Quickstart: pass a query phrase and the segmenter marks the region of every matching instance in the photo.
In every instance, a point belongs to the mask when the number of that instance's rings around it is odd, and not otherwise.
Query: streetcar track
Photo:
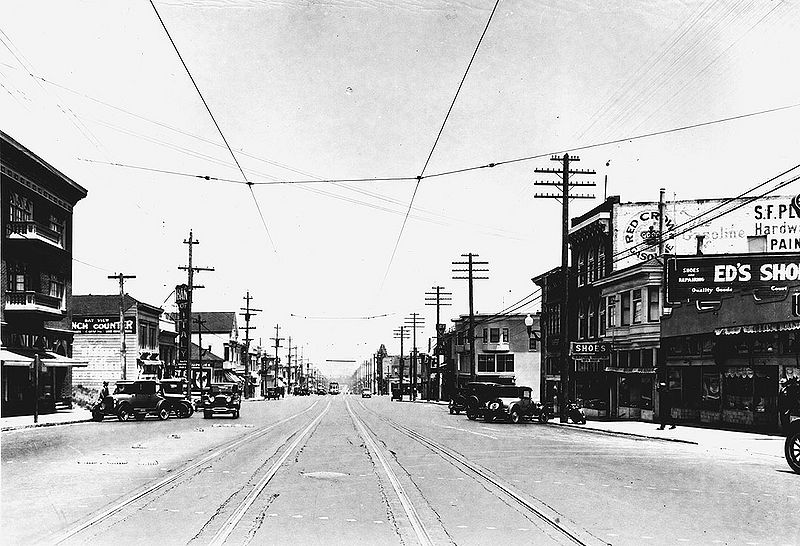
[[[227,539],[236,528],[239,523],[264,489],[269,483],[289,456],[294,453],[300,443],[328,412],[331,406],[330,400],[325,409],[309,424],[296,437],[289,447],[284,450],[282,455],[275,461],[267,472],[250,491],[224,523],[212,538],[209,544],[215,546],[224,544]]]
[[[388,424],[392,428],[438,455],[459,469],[500,491],[528,512],[535,516],[572,543],[582,546],[608,544],[584,529],[568,527],[563,523],[562,516],[544,501],[534,498],[529,498],[516,490],[517,489],[487,469],[474,463],[463,455],[395,421],[368,408],[359,400],[359,405],[365,410]]]
[[[233,451],[237,448],[262,436],[273,429],[294,419],[312,410],[319,403],[315,401],[311,406],[295,414],[257,430],[241,438],[234,439],[216,447],[212,452],[199,460],[188,465],[151,485],[146,485],[142,490],[102,511],[96,513],[87,520],[59,534],[53,539],[52,544],[60,544],[91,528],[109,520],[124,509],[139,501],[146,500],[146,504],[150,503],[148,497],[152,495],[159,495],[162,490],[182,478],[189,478],[202,472],[204,465],[216,459]]]
[[[370,434],[367,429],[361,418],[357,416],[350,406],[349,400],[345,399],[345,405],[360,434],[369,448],[381,464],[406,514],[407,518],[413,529],[419,543],[424,546],[434,545],[420,517],[407,494],[400,483],[396,475],[387,462],[383,455],[382,451]]]

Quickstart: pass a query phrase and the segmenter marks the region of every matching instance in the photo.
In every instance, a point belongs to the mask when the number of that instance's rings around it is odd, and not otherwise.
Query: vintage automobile
[[[491,398],[486,404],[486,408],[483,413],[486,422],[497,419],[508,420],[513,423],[518,423],[525,419],[537,419],[544,424],[550,419],[550,413],[549,408],[532,400],[532,389],[526,386],[498,385],[492,389]]]
[[[238,418],[240,414],[241,399],[239,385],[236,383],[212,383],[207,391],[203,394],[203,416],[207,419],[217,414],[231,414],[233,418]]]
[[[785,459],[793,471],[800,474],[800,383],[797,379],[785,380],[781,380],[781,387],[779,395],[779,407],[781,422],[781,426],[786,436],[784,448]]]
[[[186,380],[182,379],[162,379],[160,383],[162,391],[162,395],[170,404],[170,412],[180,418],[187,418],[192,416],[195,410],[195,406],[190,401],[186,399]]]
[[[471,382],[466,384],[464,389],[465,409],[468,419],[473,420],[484,415],[486,408],[486,404],[491,400],[495,398],[495,389],[500,386],[498,383],[488,382]]]
[[[265,392],[265,399],[278,399],[281,397],[281,393],[282,387],[268,387]]]
[[[102,421],[105,415],[114,415],[121,421],[126,421],[132,418],[141,421],[148,415],[155,415],[162,420],[168,419],[170,415],[172,404],[164,398],[162,389],[158,381],[152,380],[137,380],[133,381],[117,381],[114,393],[106,397],[92,408],[92,418],[96,421]]]
[[[361,396],[363,398],[371,398],[372,396],[370,389],[362,389]]]

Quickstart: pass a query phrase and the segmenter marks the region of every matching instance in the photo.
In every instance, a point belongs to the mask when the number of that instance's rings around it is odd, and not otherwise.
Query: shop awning
[[[792,331],[800,329],[800,321],[791,321],[787,322],[779,322],[727,327],[719,328],[715,329],[715,335],[736,335],[742,333],[746,334],[763,333],[775,332]]]
[[[242,380],[238,375],[233,372],[226,370],[224,371],[223,372],[223,378],[225,382],[240,383]]]
[[[31,365],[37,352],[43,365],[49,367],[84,367],[88,366],[88,361],[84,361],[71,358],[46,351],[38,351],[22,350],[12,351],[5,349],[0,349],[0,360],[4,366],[8,366],[27,367]]]
[[[610,367],[606,367],[604,371],[609,372],[615,373],[636,374],[656,374],[656,370],[653,368],[626,368]]]

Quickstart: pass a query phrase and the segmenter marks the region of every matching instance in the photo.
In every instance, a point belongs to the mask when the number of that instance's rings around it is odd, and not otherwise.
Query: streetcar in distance
[[[338,382],[330,382],[329,386],[328,393],[334,395],[338,395],[340,392],[339,386]]]

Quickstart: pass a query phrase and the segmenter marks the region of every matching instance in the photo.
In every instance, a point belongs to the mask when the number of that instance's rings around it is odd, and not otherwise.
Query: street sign
[[[787,293],[788,287],[800,284],[800,258],[797,253],[786,254],[751,254],[682,256],[672,257],[667,260],[666,277],[666,299],[668,303],[676,303],[684,301],[718,301],[726,295],[730,295],[736,290],[756,290],[762,293]]]
[[[608,342],[597,341],[591,342],[578,342],[574,341],[570,343],[570,357],[584,359],[591,359],[606,358],[610,355],[611,349],[611,344]]]

